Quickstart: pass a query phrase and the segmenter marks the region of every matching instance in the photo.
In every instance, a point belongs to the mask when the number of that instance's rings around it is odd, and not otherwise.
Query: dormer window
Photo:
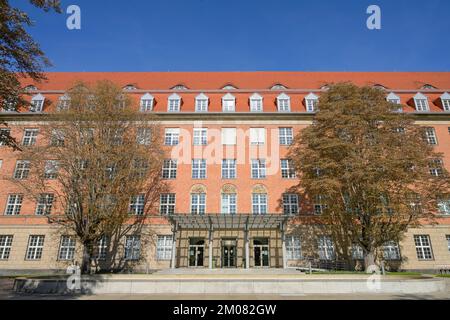
[[[32,91],[36,91],[38,90],[36,86],[32,85],[29,85],[25,87],[24,90],[28,92]]]
[[[281,93],[277,98],[277,107],[279,112],[290,112],[290,97],[284,93]]]
[[[276,84],[272,86],[271,89],[272,90],[285,90],[288,88],[281,84]]]
[[[422,86],[421,89],[422,90],[430,90],[437,89],[437,88],[430,84],[426,84]]]
[[[180,111],[181,103],[181,98],[180,96],[176,94],[172,94],[168,99],[168,112],[178,112]]]
[[[253,112],[262,112],[263,110],[263,99],[259,94],[255,93],[250,98],[250,111]]]
[[[188,89],[185,85],[181,84],[179,84],[171,88],[171,90],[186,90]]]
[[[70,106],[70,97],[66,94],[61,97],[60,98],[58,104],[58,111],[68,110]]]
[[[386,90],[386,87],[380,84],[374,84],[373,86],[374,88],[382,90]]]
[[[224,90],[235,90],[238,88],[230,84],[227,85],[226,85],[221,89]]]
[[[415,106],[417,111],[420,112],[429,111],[428,98],[424,95],[421,93],[417,93],[414,97]]]
[[[445,92],[441,97],[440,96],[444,111],[450,111],[450,94],[446,92]]]
[[[195,100],[195,111],[198,112],[206,112],[208,111],[208,107],[209,99],[207,96],[202,93],[198,95]]]
[[[394,111],[401,112],[402,110],[401,101],[400,97],[395,94],[396,93],[391,92],[387,97],[386,100],[391,103],[397,105],[397,109]]]
[[[32,98],[30,110],[32,112],[42,112],[43,110],[43,109],[45,98],[42,94],[38,94]]]
[[[142,112],[149,112],[153,110],[154,97],[150,94],[148,93],[141,97],[140,110]]]
[[[318,96],[312,93],[311,93],[305,97],[305,101],[306,111],[309,112],[315,112],[317,111],[318,101]]]
[[[137,89],[135,85],[131,84],[126,85],[123,89],[123,90],[130,91],[135,90]]]
[[[234,96],[228,93],[223,97],[222,98],[222,104],[223,112],[234,112],[235,110],[235,104],[236,100]]]

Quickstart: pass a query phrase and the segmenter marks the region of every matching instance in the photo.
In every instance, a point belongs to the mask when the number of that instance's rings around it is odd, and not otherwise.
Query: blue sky
[[[318,71],[450,71],[450,0],[332,0],[188,0],[61,0],[65,14],[43,13],[25,4],[25,0],[10,0],[11,4],[27,10],[36,24],[29,30],[55,66],[47,71],[243,71],[266,70]],[[66,27],[65,9],[73,3],[81,7],[82,29],[69,31]],[[366,26],[366,8],[372,4],[380,5],[382,14],[382,30],[369,30]]]

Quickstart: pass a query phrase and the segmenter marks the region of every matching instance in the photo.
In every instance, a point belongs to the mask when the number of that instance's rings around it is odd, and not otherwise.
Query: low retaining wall
[[[81,290],[72,291],[68,290],[66,279],[36,279],[16,278],[13,290],[20,293],[57,294],[79,293],[88,294],[280,294],[293,295],[297,294],[362,293],[418,294],[447,291],[445,278],[399,279],[381,279],[378,283],[364,279],[234,279],[121,279],[95,277],[81,280]]]

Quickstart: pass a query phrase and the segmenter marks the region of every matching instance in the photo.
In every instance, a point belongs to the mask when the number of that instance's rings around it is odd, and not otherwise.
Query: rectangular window
[[[196,99],[196,107],[195,105],[196,112],[207,112],[208,110],[208,100],[206,99]]]
[[[95,259],[100,260],[106,260],[107,255],[108,251],[109,243],[109,237],[105,236],[103,236],[97,243],[97,245]]]
[[[206,211],[206,194],[202,193],[198,193],[200,194],[191,194],[191,214],[196,215],[204,215]]]
[[[259,112],[263,111],[263,103],[262,99],[251,99],[250,104],[250,110],[253,112]]]
[[[279,128],[279,144],[285,146],[292,145],[293,139],[293,129],[288,127],[284,128]]]
[[[429,235],[414,235],[414,240],[416,249],[417,257],[420,260],[433,260],[433,255],[430,238]]]
[[[363,250],[361,246],[356,244],[353,244],[351,248],[352,259],[355,260],[360,260],[364,259],[364,257]]]
[[[450,235],[446,235],[446,238],[448,250],[450,253]]]
[[[286,259],[291,260],[297,260],[302,259],[301,244],[300,238],[297,236],[286,236]]]
[[[234,112],[235,110],[235,100],[233,99],[223,99],[222,102],[223,111],[226,112]]]
[[[44,100],[32,100],[30,108],[31,113],[32,112],[42,112],[44,104]]]
[[[159,260],[171,260],[172,255],[172,251],[173,237],[170,235],[158,235],[157,240],[157,254],[156,259]]]
[[[258,194],[254,193],[253,195],[252,193],[252,213],[255,215],[262,215],[267,214],[267,194]]]
[[[23,146],[32,146],[36,144],[37,137],[39,132],[39,129],[25,129],[23,138],[22,143]]]
[[[136,196],[132,196],[129,207],[129,210],[130,214],[138,215],[142,215],[144,214],[145,198],[145,194],[140,194]]]
[[[438,207],[439,213],[443,215],[450,215],[450,198],[446,198],[442,199],[438,199],[437,203]]]
[[[21,160],[17,161],[14,173],[14,179],[19,180],[23,180],[28,178],[30,170],[30,161],[26,160]]]
[[[446,111],[450,111],[450,99],[443,99],[442,101],[444,110]]]
[[[168,110],[170,112],[176,112],[180,111],[181,100],[179,99],[169,99]]]
[[[296,178],[296,175],[295,170],[293,166],[292,160],[288,159],[282,159],[281,162],[281,170],[282,178],[285,179],[292,179]]]
[[[11,130],[9,129],[1,128],[0,131],[0,146],[4,146],[5,144],[4,139],[1,138],[5,137],[10,136]]]
[[[324,203],[324,199],[323,196],[319,195],[320,196],[315,197],[314,208],[314,213],[317,215],[323,214],[323,212],[327,209],[327,205]]]
[[[289,112],[290,110],[290,99],[279,99],[277,100],[278,104],[278,111],[281,112]]]
[[[434,159],[430,161],[429,166],[429,171],[431,175],[437,177],[442,176],[444,172],[443,169],[443,160],[441,159]]]
[[[236,194],[223,193],[221,199],[221,213],[224,214],[231,214],[233,215],[237,213],[237,198]]]
[[[43,235],[30,235],[26,254],[26,260],[40,260],[42,257],[45,236]]]
[[[335,256],[334,245],[331,237],[327,236],[320,236],[318,240],[318,244],[319,258],[321,260],[333,260]]]
[[[147,146],[151,144],[151,128],[138,128],[137,133],[137,144],[142,145],[147,145]]]
[[[20,214],[22,204],[23,200],[23,195],[19,194],[11,194],[8,196],[7,207],[6,205],[5,215],[16,215]]]
[[[237,175],[236,166],[236,160],[234,159],[223,159],[222,162],[222,179],[236,179]]]
[[[236,129],[237,128],[222,128],[221,135],[222,146],[223,145],[236,145],[237,136]]]
[[[437,139],[435,131],[435,129],[431,127],[425,129],[425,136],[426,140],[429,145],[437,145]]]
[[[265,128],[250,128],[250,144],[253,145],[263,145],[265,144],[266,136],[266,132]]]
[[[153,107],[153,99],[143,99],[141,100],[140,111],[143,112],[147,112],[152,111]]]
[[[177,160],[167,159],[163,162],[162,178],[165,179],[176,179],[177,175]]]
[[[318,100],[316,99],[306,99],[306,110],[309,112],[315,112],[317,110]]]
[[[140,236],[134,235],[130,236],[126,236],[125,249],[125,260],[131,261],[135,261],[140,259],[141,241]]]
[[[51,140],[50,142],[51,146],[59,147],[64,146],[65,142],[65,136],[64,131],[55,129],[53,129],[51,133]]]
[[[196,147],[197,146],[207,145],[208,140],[207,133],[207,128],[194,128],[193,135],[193,143]]]
[[[44,178],[50,180],[52,180],[57,179],[58,175],[58,168],[59,164],[58,161],[52,160],[48,160],[50,161],[46,161],[45,165]]]
[[[62,236],[59,250],[58,259],[62,261],[69,261],[74,259],[75,250],[76,242],[75,238],[68,236]]]
[[[418,111],[428,111],[428,103],[427,99],[415,99],[416,109]]]
[[[282,198],[283,200],[283,213],[286,215],[295,215],[299,213],[299,206],[298,195],[296,194],[283,194]]]
[[[265,179],[266,177],[266,166],[265,159],[257,159],[251,161],[251,173],[252,179]]]
[[[192,162],[192,179],[206,179],[207,172],[206,159],[193,159]]]
[[[10,256],[11,248],[12,250],[13,235],[0,235],[0,260],[8,260]]]
[[[388,261],[391,260],[399,260],[401,259],[400,250],[398,244],[394,241],[388,241],[383,247],[383,258]]]
[[[179,141],[180,129],[178,128],[166,128],[165,131],[165,145],[171,146],[178,145]]]
[[[52,208],[54,199],[54,194],[40,194],[37,203],[35,214],[38,215],[50,215],[51,213]]]
[[[163,215],[171,215],[175,213],[175,206],[176,196],[173,192],[168,194],[161,194],[160,197],[160,214]]]

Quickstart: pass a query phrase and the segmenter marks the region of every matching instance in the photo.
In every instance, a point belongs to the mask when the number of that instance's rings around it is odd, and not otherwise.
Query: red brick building
[[[49,73],[46,83],[23,82],[33,106],[16,112],[2,111],[0,119],[7,121],[12,134],[21,144],[32,144],[39,140],[39,129],[47,115],[65,106],[65,92],[79,80],[92,83],[98,80],[108,79],[120,86],[135,100],[140,112],[155,114],[163,128],[167,159],[161,173],[172,185],[171,193],[161,195],[160,212],[156,212],[150,226],[154,233],[153,244],[132,247],[138,239],[123,239],[130,259],[142,256],[140,268],[201,267],[235,267],[242,268],[265,267],[288,267],[302,264],[308,247],[322,260],[332,260],[334,256],[332,240],[318,231],[314,240],[307,245],[304,230],[289,223],[289,218],[298,213],[314,215],[321,212],[320,204],[316,204],[311,212],[304,212],[297,195],[286,191],[297,182],[286,155],[293,137],[311,123],[318,99],[328,84],[346,81],[359,85],[377,86],[385,90],[387,99],[395,101],[403,112],[414,113],[418,123],[428,127],[428,142],[445,155],[444,165],[450,171],[450,73],[256,72],[173,73]],[[64,269],[79,251],[79,244],[66,237],[54,236],[39,205],[26,199],[9,180],[17,169],[20,153],[0,145],[0,270],[9,271]],[[444,199],[439,208],[438,225],[409,230],[402,244],[386,244],[383,254],[386,260],[395,261],[404,269],[437,269],[450,264],[450,199]]]

